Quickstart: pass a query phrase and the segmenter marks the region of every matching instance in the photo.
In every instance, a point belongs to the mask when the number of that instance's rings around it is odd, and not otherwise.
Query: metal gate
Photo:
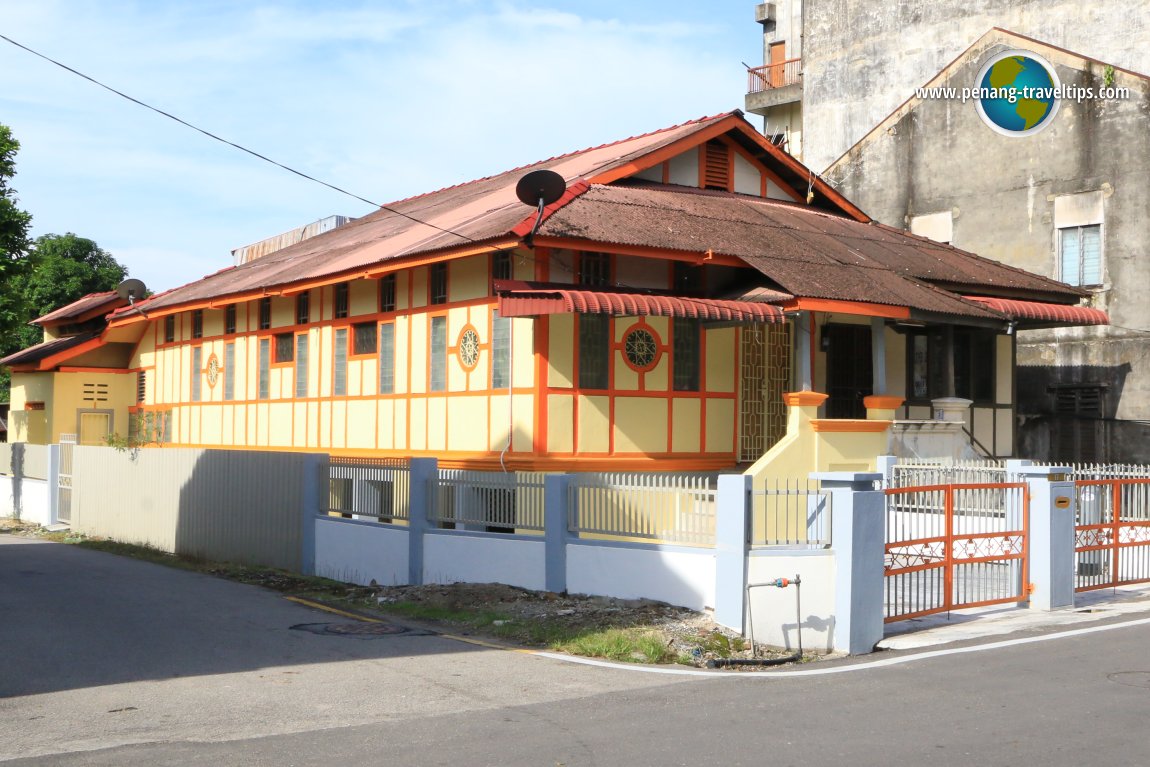
[[[1079,480],[1075,481],[1077,498],[1076,541],[1076,592],[1150,581],[1150,478],[1128,479]]]
[[[927,485],[886,489],[885,622],[907,619],[963,608],[1028,600],[1027,544],[1028,489],[1025,483]]]
[[[791,324],[777,325],[746,325],[741,328],[739,404],[739,462],[755,462],[771,447],[786,434],[787,414],[782,395],[791,388]]]
[[[58,479],[58,492],[57,523],[72,525],[73,453],[77,437],[73,434],[60,434],[60,461]]]

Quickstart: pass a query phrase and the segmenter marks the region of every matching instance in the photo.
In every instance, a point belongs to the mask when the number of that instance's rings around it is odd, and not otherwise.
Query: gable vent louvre
[[[704,156],[704,188],[730,191],[730,149],[728,145],[717,141],[710,141],[705,145]]]

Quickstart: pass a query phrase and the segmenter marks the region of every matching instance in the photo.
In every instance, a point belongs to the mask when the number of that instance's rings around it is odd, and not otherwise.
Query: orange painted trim
[[[799,310],[895,319],[909,319],[911,310],[907,307],[863,302],[813,298],[797,298],[782,304],[783,311],[794,311]]]
[[[128,374],[137,372],[146,368],[128,369],[97,367],[87,367],[61,366],[54,372],[67,373],[92,373],[115,374]]]
[[[891,427],[892,421],[884,420],[834,419],[814,419],[810,422],[813,432],[832,433],[881,433],[886,431]]]
[[[828,394],[811,391],[800,391],[800,392],[783,393],[783,400],[786,405],[792,407],[816,407],[820,406],[829,398]]]
[[[106,343],[103,334],[76,346],[40,360],[31,371],[44,372],[53,370],[59,362],[78,356],[94,349],[102,347]],[[25,373],[24,366],[13,366],[12,369]]]
[[[642,171],[669,160],[689,149],[700,147],[710,140],[726,133],[736,126],[748,126],[741,117],[730,115],[703,129],[668,144],[633,161],[603,172],[587,179],[589,184],[607,184]]]
[[[700,262],[706,249],[698,251],[678,251],[647,246],[624,245],[612,243],[602,243],[592,240],[546,236],[536,237],[536,244],[557,248],[576,250],[586,250],[617,255],[625,255],[655,258],[666,260],[675,260],[696,263]],[[707,259],[708,263],[727,266],[746,267],[746,263],[738,257],[714,253]]]
[[[871,395],[863,398],[864,407],[868,409],[889,410],[893,410],[897,409],[903,405],[906,400],[902,397],[882,395]]]

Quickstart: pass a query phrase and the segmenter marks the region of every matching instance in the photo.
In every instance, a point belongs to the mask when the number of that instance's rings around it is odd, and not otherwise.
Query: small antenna
[[[533,239],[541,225],[545,207],[559,200],[566,191],[566,183],[562,176],[552,170],[542,169],[528,173],[519,180],[516,186],[516,195],[519,200],[526,205],[537,207],[537,217],[531,231],[524,239],[524,244],[529,248],[533,248]]]

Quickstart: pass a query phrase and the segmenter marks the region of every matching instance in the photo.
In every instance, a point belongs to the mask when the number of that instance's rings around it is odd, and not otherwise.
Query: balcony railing
[[[779,62],[748,69],[748,93],[756,93],[799,83],[802,79],[801,58],[795,58]]]

